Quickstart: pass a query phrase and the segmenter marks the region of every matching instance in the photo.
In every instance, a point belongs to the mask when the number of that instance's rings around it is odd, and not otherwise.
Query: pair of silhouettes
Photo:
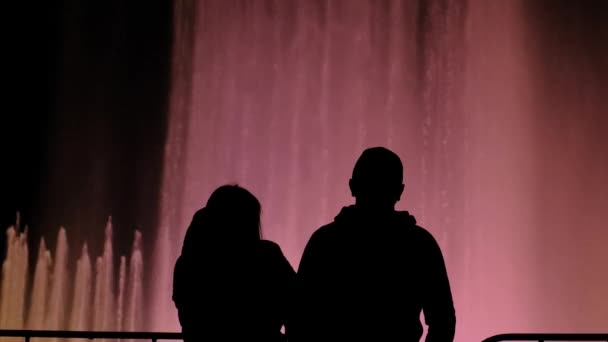
[[[365,150],[357,161],[349,185],[356,204],[342,208],[333,222],[320,228],[313,234],[305,248],[297,274],[285,258],[279,246],[260,237],[260,203],[251,193],[241,187],[229,185],[220,187],[211,195],[206,206],[196,213],[187,231],[181,255],[175,265],[173,299],[176,305],[185,341],[279,341],[285,339],[280,330],[284,326],[288,341],[305,342],[330,341],[419,341],[423,331],[419,316],[423,310],[428,330],[426,342],[453,342],[455,327],[455,314],[450,287],[441,251],[431,233],[416,225],[416,219],[407,212],[400,212],[393,209],[403,193],[403,166],[398,156],[386,148],[376,147]]]

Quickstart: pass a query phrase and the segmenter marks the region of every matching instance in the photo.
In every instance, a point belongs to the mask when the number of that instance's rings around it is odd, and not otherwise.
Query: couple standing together
[[[333,222],[317,230],[307,243],[296,274],[277,244],[260,238],[260,203],[249,191],[234,185],[222,186],[213,192],[204,208],[195,214],[186,234],[181,254],[174,268],[173,295],[185,342],[212,341],[234,341],[275,342],[287,338],[290,342],[359,341],[420,341],[423,331],[419,316],[422,310],[428,328],[426,342],[453,342],[455,327],[455,312],[448,277],[440,248],[431,234],[416,224],[415,218],[405,211],[396,211],[395,206],[404,191],[402,162],[396,154],[382,146],[364,150],[356,163],[349,184],[355,203],[342,209]]]

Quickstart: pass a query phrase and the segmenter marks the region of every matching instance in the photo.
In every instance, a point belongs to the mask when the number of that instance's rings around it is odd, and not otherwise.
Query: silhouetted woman
[[[260,238],[260,203],[248,190],[235,185],[225,185],[215,190],[204,208],[196,212],[186,234],[181,254],[174,268],[173,299],[177,308],[185,342],[204,341],[280,341],[282,336],[280,331],[286,320],[288,306],[287,299],[295,277],[295,273],[277,244]]]

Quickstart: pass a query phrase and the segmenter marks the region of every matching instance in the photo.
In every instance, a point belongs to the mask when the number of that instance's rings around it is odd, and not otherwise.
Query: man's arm
[[[296,273],[291,265],[284,255],[280,247],[275,242],[264,241],[269,247],[270,256],[269,257],[273,265],[277,272],[276,276],[279,300],[280,319],[287,330],[288,321],[290,317],[293,306],[291,302],[295,284]]]
[[[286,332],[289,340],[299,342],[306,341],[310,341],[312,337],[316,335],[317,325],[316,318],[321,314],[317,311],[320,309],[317,304],[320,300],[321,291],[323,256],[321,243],[319,243],[318,232],[315,232],[308,242],[303,253],[298,269],[296,279],[296,283],[292,298],[292,311],[287,325],[286,323]]]
[[[425,277],[424,281],[423,306],[425,321],[428,326],[428,330],[426,342],[451,342],[454,340],[456,319],[454,306],[448,277],[442,253],[439,246],[430,233],[424,231],[425,264],[423,264]]]

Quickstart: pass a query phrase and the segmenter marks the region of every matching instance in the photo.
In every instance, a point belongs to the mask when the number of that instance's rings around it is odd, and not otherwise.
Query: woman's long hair
[[[206,250],[219,248],[223,249],[235,246],[253,245],[261,239],[261,226],[260,222],[261,206],[257,198],[247,190],[237,185],[223,185],[216,189],[209,198],[205,207],[196,213],[184,239],[182,254],[197,254],[197,250],[202,249]]]
[[[223,185],[216,189],[211,195],[207,203],[206,208],[212,219],[216,223],[212,229],[218,229],[210,235],[246,242],[253,241],[257,241],[261,239],[261,226],[260,222],[261,210],[261,205],[257,198],[249,191],[237,185]]]

